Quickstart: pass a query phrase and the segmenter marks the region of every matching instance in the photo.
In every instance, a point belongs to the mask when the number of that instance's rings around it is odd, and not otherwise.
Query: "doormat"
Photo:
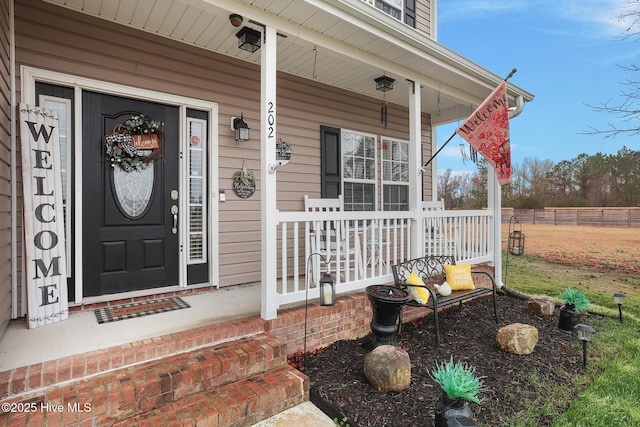
[[[165,299],[153,300],[119,305],[111,307],[106,307],[94,310],[97,320],[99,324],[113,322],[121,320],[140,317],[148,315],[160,313],[187,308],[191,306],[178,297],[172,297]]]

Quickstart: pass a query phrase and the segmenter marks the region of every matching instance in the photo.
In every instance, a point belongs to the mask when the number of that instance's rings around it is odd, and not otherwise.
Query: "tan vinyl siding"
[[[11,88],[10,79],[10,0],[1,0],[0,5],[0,65],[1,69],[0,90],[0,337],[5,330],[11,317],[11,201],[11,154],[10,131]]]
[[[219,220],[220,252],[214,255],[220,258],[220,286],[260,281],[260,200],[261,194],[259,125],[260,70],[257,66],[163,38],[76,13],[44,3],[16,0],[17,58],[21,64],[215,102],[219,105],[219,185],[226,193],[227,202],[220,203]],[[327,125],[399,138],[408,139],[408,110],[393,105],[389,105],[389,126],[386,130],[380,123],[380,102],[376,100],[279,73],[277,94],[278,112],[277,135],[292,146],[292,161],[278,170],[278,210],[303,210],[303,194],[318,196],[320,192],[320,125]],[[242,168],[243,159],[256,176],[256,193],[248,199],[241,199],[232,191],[232,174]],[[229,126],[230,117],[242,114],[251,129],[252,141],[236,144]],[[422,142],[430,147],[430,129],[425,125]]]
[[[283,75],[284,82],[278,87],[279,127],[279,135],[291,145],[293,155],[289,164],[278,170],[278,207],[282,210],[303,210],[303,200],[300,194],[308,194],[312,197],[320,197],[320,126],[324,125],[389,137],[408,140],[408,109],[391,104],[388,105],[388,128],[384,128],[380,121],[380,101],[301,79]],[[423,144],[430,147],[430,129],[424,125],[422,137]],[[429,123],[429,115],[423,117],[423,123]],[[378,167],[381,159],[378,155]]]
[[[416,0],[416,29],[420,31],[433,38],[435,36],[431,32],[431,0]]]

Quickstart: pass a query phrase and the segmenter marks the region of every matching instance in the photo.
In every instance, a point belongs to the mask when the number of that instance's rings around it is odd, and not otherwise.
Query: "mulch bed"
[[[305,371],[311,381],[311,394],[322,398],[342,416],[347,417],[350,427],[374,426],[379,427],[433,426],[434,406],[442,394],[439,388],[428,374],[437,362],[446,362],[453,356],[454,361],[464,361],[475,367],[478,375],[483,376],[486,389],[481,395],[482,404],[471,404],[475,421],[480,425],[494,426],[503,424],[504,420],[526,409],[526,401],[538,400],[535,406],[543,403],[545,396],[541,396],[536,383],[532,384],[529,378],[536,378],[540,381],[569,382],[573,374],[583,369],[581,347],[573,333],[558,329],[558,308],[552,317],[542,317],[528,314],[526,301],[503,295],[498,295],[499,325],[495,323],[492,314],[492,298],[482,297],[444,311],[441,317],[442,346],[435,350],[432,314],[415,322],[404,325],[401,334],[394,338],[394,344],[408,351],[412,364],[410,388],[402,392],[387,393],[377,391],[368,384],[363,372],[363,359],[367,352],[366,346],[373,338],[373,334],[358,340],[337,342],[325,349],[306,355],[305,367],[301,366],[299,354],[290,362]],[[498,350],[495,339],[498,328],[513,323],[523,323],[535,326],[539,332],[539,340],[533,353],[529,355],[515,355]],[[553,402],[561,413],[569,406],[568,402]],[[553,420],[548,416],[538,420],[538,425],[550,425]],[[589,314],[583,314],[583,320],[587,323]]]

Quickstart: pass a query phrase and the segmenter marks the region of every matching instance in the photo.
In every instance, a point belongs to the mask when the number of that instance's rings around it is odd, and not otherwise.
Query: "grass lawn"
[[[570,264],[563,263],[561,259],[544,256],[528,255],[510,256],[503,267],[503,280],[509,287],[531,295],[545,295],[557,298],[567,286],[584,291],[591,304],[587,310],[592,313],[602,314],[591,325],[597,332],[588,346],[588,362],[583,374],[574,377],[571,384],[549,384],[541,386],[540,394],[562,400],[565,391],[571,388],[582,390],[578,398],[573,401],[566,412],[558,416],[551,415],[555,420],[552,426],[640,426],[640,276],[621,269],[611,269],[595,267],[589,263],[582,264],[573,257]],[[533,400],[527,404],[529,414],[520,414],[507,425],[513,426],[535,426],[531,422],[548,408]],[[615,292],[623,292],[626,296],[623,306],[623,323],[618,321],[618,310],[611,295]],[[628,229],[634,232],[639,235],[638,230]]]

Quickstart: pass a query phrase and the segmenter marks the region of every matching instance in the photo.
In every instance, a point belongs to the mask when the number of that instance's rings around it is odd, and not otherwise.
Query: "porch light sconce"
[[[621,324],[623,322],[622,309],[623,308],[621,308],[625,298],[626,298],[626,295],[622,293],[615,293],[611,295],[614,299],[614,303],[618,304],[619,314],[619,320]]]
[[[250,140],[250,129],[247,124],[243,119],[243,115],[242,112],[240,117],[231,117],[231,122],[230,124],[231,130],[235,132],[235,141],[240,142],[245,142]]]
[[[591,340],[591,336],[596,332],[595,329],[588,325],[584,324],[578,324],[573,328],[576,330],[578,338],[582,341],[583,349],[583,367],[587,367],[587,342]]]
[[[249,27],[244,26],[236,35],[238,39],[238,47],[241,49],[252,53],[258,50],[261,46],[261,34],[260,32]]]
[[[393,86],[395,79],[389,77],[382,75],[384,76],[379,77],[375,79],[376,85],[376,90],[384,92],[391,90],[393,90]]]

